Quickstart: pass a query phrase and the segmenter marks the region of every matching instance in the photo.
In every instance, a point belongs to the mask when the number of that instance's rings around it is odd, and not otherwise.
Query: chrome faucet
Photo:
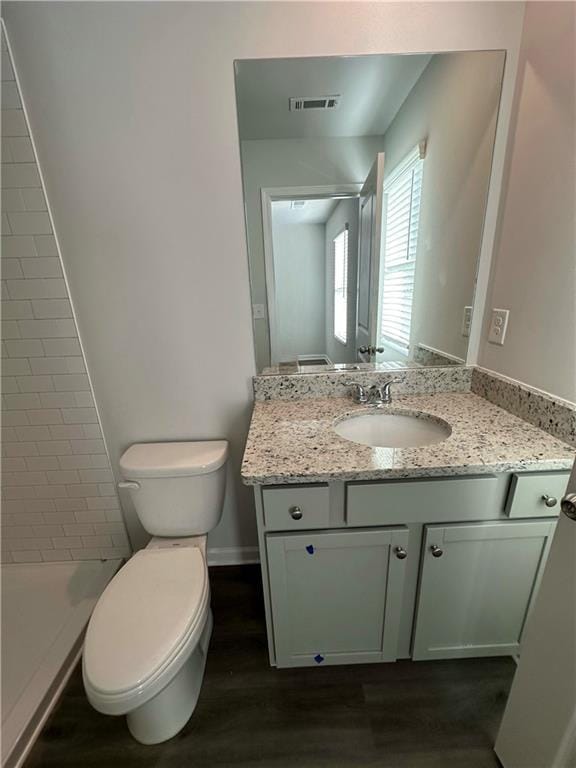
[[[363,404],[374,405],[378,406],[392,403],[391,386],[396,380],[392,379],[379,386],[375,385],[368,388],[361,384],[356,382],[344,382],[344,386],[353,387],[352,398],[356,404]]]

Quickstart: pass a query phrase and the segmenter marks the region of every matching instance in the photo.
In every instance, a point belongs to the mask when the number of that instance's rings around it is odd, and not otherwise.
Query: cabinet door
[[[358,662],[391,661],[396,659],[402,591],[406,560],[404,553],[408,551],[408,531],[404,527],[374,530],[336,531],[324,533],[271,534],[266,537],[276,660],[279,667],[353,663]]]
[[[422,560],[421,576],[413,650],[413,659],[429,659],[517,654],[526,617],[537,588],[556,522],[542,521],[524,521],[426,527]]]

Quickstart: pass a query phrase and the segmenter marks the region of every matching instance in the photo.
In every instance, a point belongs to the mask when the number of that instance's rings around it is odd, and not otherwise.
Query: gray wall
[[[234,448],[225,518],[210,540],[214,547],[255,544],[251,492],[242,489],[237,475],[252,403],[250,377],[255,371],[234,89],[234,59],[241,58],[507,48],[514,63],[524,7],[518,3],[125,3],[4,3],[2,8],[18,66],[59,235],[82,336],[114,468],[125,446],[138,440],[229,437]],[[135,529],[134,515],[124,499],[127,521]],[[509,102],[512,83],[509,79],[504,93]]]
[[[323,224],[290,223],[274,221],[272,227],[274,259],[277,358],[275,362],[295,360],[298,355],[318,355],[325,353],[324,302],[325,264],[324,256],[325,240],[325,228]]]
[[[501,215],[500,235],[495,252],[492,289],[488,299],[480,364],[486,367],[576,403],[576,244],[575,229],[576,189],[574,183],[576,160],[575,78],[576,66],[574,47],[576,6],[572,3],[529,3],[527,7],[516,96],[516,110],[508,155],[509,169]],[[488,344],[486,337],[491,307],[510,309],[510,319],[504,347]]]
[[[358,230],[359,198],[343,199],[337,206],[326,223],[325,231],[326,285],[326,300],[325,321],[326,347],[327,353],[331,360],[338,363],[356,361],[356,323]],[[334,303],[333,299],[334,271],[333,240],[342,230],[347,222],[349,226],[348,241],[348,305],[347,344],[343,344],[334,337]]]

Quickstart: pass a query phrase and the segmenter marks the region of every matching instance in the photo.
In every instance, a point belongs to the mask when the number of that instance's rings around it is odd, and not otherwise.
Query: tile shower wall
[[[53,232],[13,66],[2,32],[2,425],[2,558],[4,562],[34,562],[82,559],[116,558],[129,554],[129,545],[102,435]]]

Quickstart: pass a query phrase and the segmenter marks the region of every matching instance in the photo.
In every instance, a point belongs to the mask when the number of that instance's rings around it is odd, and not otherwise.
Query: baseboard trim
[[[207,557],[209,566],[222,566],[231,565],[254,564],[260,562],[259,551],[257,546],[252,547],[220,547],[208,548]]]

